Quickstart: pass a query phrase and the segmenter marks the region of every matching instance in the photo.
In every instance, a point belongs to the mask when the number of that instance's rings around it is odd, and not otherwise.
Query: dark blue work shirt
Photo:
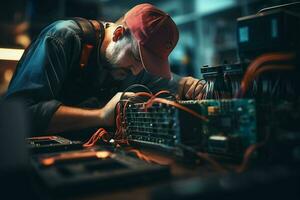
[[[150,75],[144,70],[136,76],[130,75],[126,80],[120,81],[114,81],[104,66],[108,64],[105,60],[98,59],[98,48],[94,48],[90,56],[88,65],[83,70],[79,66],[79,59],[81,55],[82,45],[81,37],[82,31],[75,21],[71,20],[61,20],[53,23],[44,29],[36,39],[25,52],[18,64],[15,72],[5,96],[6,99],[13,98],[21,98],[25,103],[28,109],[31,119],[34,134],[41,134],[48,126],[49,122],[56,111],[61,105],[74,106],[82,107],[83,103],[90,99],[97,99],[98,103],[88,107],[97,107],[102,105],[101,102],[107,102],[117,91],[122,91],[129,86],[137,83],[146,85],[154,92],[163,89],[176,90],[179,77],[175,75],[176,78],[171,81]]]

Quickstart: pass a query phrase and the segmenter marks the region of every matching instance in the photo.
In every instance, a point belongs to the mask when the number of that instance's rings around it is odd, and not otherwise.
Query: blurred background
[[[221,64],[225,62],[232,63],[238,62],[237,57],[236,30],[236,19],[239,17],[254,14],[263,8],[280,4],[295,2],[291,0],[147,0],[45,0],[4,0],[0,2],[0,95],[4,93],[12,76],[16,65],[25,48],[29,45],[44,27],[55,20],[73,17],[83,17],[91,19],[100,19],[106,21],[114,21],[120,17],[128,10],[136,4],[148,2],[154,4],[159,8],[170,14],[178,26],[180,31],[180,39],[176,47],[170,56],[170,60],[172,71],[180,75],[189,75],[201,78],[200,67],[204,65],[214,65]]]

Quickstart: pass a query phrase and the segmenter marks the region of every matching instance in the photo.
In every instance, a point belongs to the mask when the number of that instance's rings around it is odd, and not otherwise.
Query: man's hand
[[[105,126],[113,126],[115,123],[115,108],[117,104],[120,100],[121,97],[123,93],[122,92],[118,92],[101,110],[101,116],[100,116],[102,121]],[[125,99],[127,97],[134,96],[134,93],[130,92],[126,92],[124,95]]]
[[[195,99],[199,99],[201,95],[201,91],[202,91],[204,85],[202,80],[196,79],[192,77],[184,77],[179,81],[179,85],[177,94],[177,98],[180,99],[185,99],[187,100],[195,98]]]
[[[121,97],[122,93],[117,93],[103,108],[99,109],[90,109],[71,107],[62,105],[58,109],[53,116],[49,124],[48,129],[44,132],[49,133],[55,133],[67,131],[76,130],[93,127],[112,126],[115,124],[115,108]],[[135,93],[125,93],[125,96],[131,96]]]

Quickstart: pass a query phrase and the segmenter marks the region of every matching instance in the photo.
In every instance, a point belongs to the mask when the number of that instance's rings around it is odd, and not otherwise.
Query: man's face
[[[113,77],[117,80],[121,80],[125,79],[131,72],[134,76],[141,72],[143,68],[141,60],[139,55],[137,55],[133,52],[138,52],[133,50],[134,49],[133,44],[129,42],[127,38],[122,38],[122,39],[115,41],[117,42],[111,41],[109,44],[106,50],[106,57],[108,61],[112,66],[111,73]]]

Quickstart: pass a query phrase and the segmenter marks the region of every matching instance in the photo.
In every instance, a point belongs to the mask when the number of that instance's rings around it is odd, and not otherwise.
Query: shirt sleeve
[[[75,23],[68,21],[59,21],[47,27],[25,52],[18,64],[14,75],[11,81],[7,92],[5,96],[6,99],[17,98],[24,101],[30,115],[32,123],[32,131],[39,134],[46,129],[53,115],[62,103],[58,101],[58,95],[63,83],[66,78],[71,67],[77,60],[81,52],[80,39],[72,26],[76,27]]]

